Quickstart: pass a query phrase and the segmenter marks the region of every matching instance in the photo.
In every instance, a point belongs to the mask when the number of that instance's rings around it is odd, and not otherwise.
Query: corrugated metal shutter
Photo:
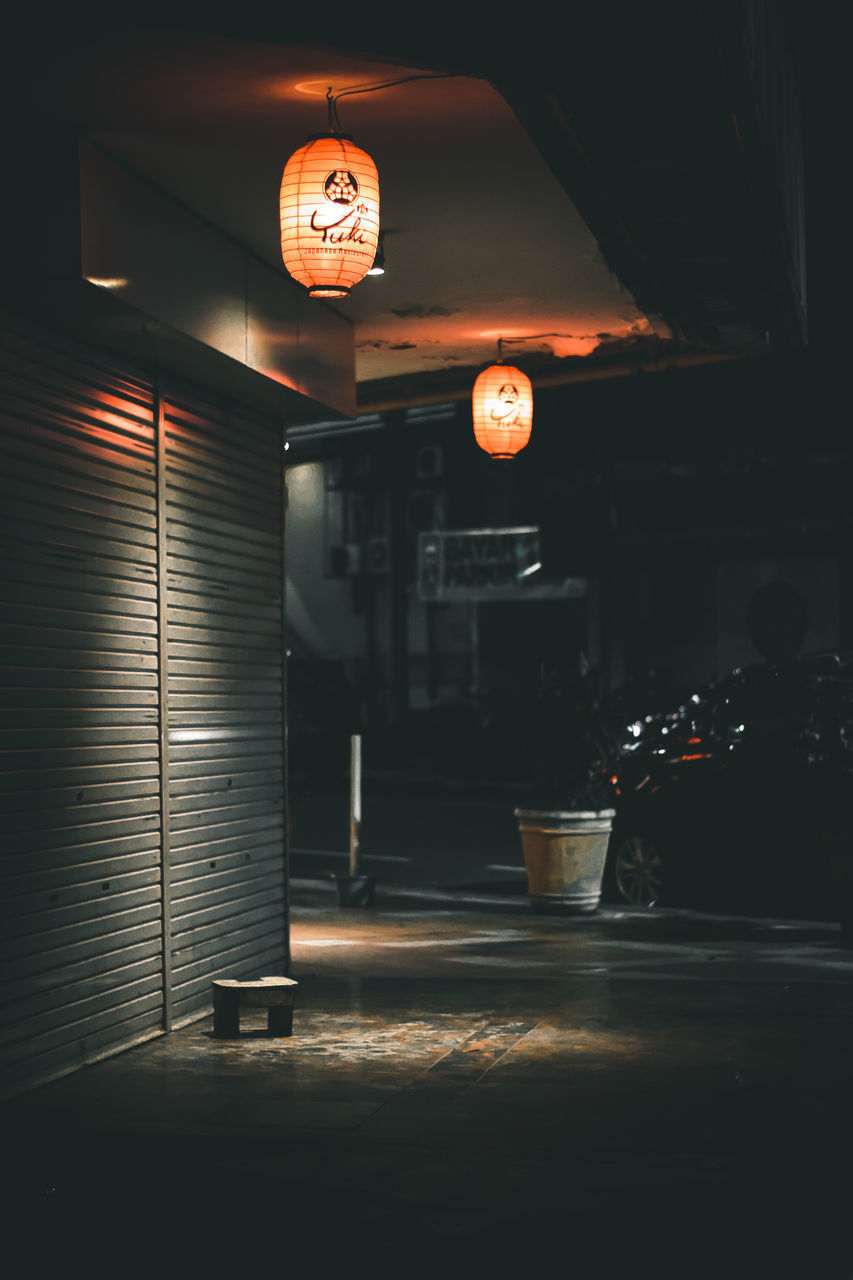
[[[0,527],[2,531],[2,700],[0,784],[4,813],[0,885],[2,895],[0,1085],[4,1091],[43,1079],[148,1035],[160,1028],[162,1004],[155,468],[152,387],[96,358],[84,360],[69,346],[0,329]]]
[[[210,979],[282,972],[286,957],[284,778],[283,523],[283,433],[281,425],[171,389],[165,394],[168,623],[167,627],[170,881],[171,913],[172,1026],[210,1009]]]

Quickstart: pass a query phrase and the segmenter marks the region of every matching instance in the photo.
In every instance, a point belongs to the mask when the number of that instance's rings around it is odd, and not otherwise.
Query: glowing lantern
[[[516,367],[497,363],[481,372],[475,382],[473,390],[473,416],[474,432],[477,443],[493,458],[511,458],[526,446],[531,435],[533,406],[532,385],[529,378]]]
[[[288,272],[307,288],[311,297],[330,298],[344,297],[369,271],[376,257],[379,231],[379,194],[377,168],[371,158],[345,134],[333,133],[312,138],[292,155],[284,169],[280,194],[281,240],[283,261]]]

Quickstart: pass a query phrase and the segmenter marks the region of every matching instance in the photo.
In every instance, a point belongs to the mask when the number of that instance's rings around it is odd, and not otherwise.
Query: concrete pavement
[[[594,1277],[807,1277],[848,1280],[853,1271],[850,1222],[853,1046],[853,963],[832,924],[607,909],[584,919],[534,915],[522,892],[507,892],[504,883],[447,890],[390,872],[411,864],[384,863],[373,908],[342,909],[325,870],[293,880],[293,976],[299,980],[293,1038],[268,1040],[262,1012],[245,1014],[240,1040],[214,1041],[209,1018],[33,1091],[3,1109],[12,1226],[58,1264],[111,1262],[151,1252],[168,1265],[305,1267],[324,1277],[342,1266],[379,1275],[558,1272]]]

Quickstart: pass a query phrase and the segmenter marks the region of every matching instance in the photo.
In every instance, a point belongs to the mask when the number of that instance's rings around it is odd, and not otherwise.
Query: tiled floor
[[[853,1133],[853,963],[831,925],[749,921],[677,912],[636,914],[607,910],[583,920],[533,916],[523,898],[489,908],[477,901],[382,898],[372,910],[340,910],[326,888],[303,891],[293,921],[294,974],[299,980],[293,1038],[268,1040],[262,1013],[245,1015],[239,1041],[214,1040],[208,1019],[38,1089],[4,1108],[13,1223],[61,1259],[132,1260],[147,1249],[200,1266],[310,1266],[312,1276],[347,1270],[399,1277],[428,1269],[450,1275],[560,1272],[568,1276],[793,1277],[848,1280],[853,1271],[850,1150]]]

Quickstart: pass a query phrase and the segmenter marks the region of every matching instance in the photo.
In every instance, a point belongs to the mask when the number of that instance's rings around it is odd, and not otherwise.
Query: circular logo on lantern
[[[344,170],[335,170],[328,175],[324,183],[324,194],[329,201],[337,204],[346,205],[352,204],[357,199],[359,188],[358,183],[355,177],[351,172]]]
[[[520,407],[518,403],[519,399],[519,392],[513,384],[503,384],[499,390],[497,398],[498,403],[494,405],[490,415],[493,421],[509,426]]]

